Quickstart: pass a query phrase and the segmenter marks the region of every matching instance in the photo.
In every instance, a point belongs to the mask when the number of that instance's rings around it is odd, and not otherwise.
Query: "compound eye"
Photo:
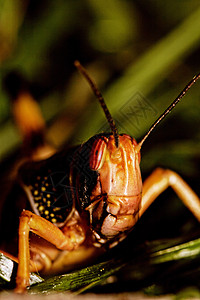
[[[101,139],[97,139],[93,144],[91,151],[90,160],[89,164],[91,169],[95,171],[96,171],[102,167],[104,160],[105,156],[105,152],[107,144],[106,144],[105,140]]]

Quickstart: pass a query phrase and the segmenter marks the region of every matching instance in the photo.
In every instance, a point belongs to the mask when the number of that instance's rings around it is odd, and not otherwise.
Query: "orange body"
[[[33,124],[33,118],[27,118],[26,112],[27,108],[24,104],[24,90],[16,100],[16,104],[22,102],[19,113],[16,117],[24,135],[25,145],[29,147],[29,152],[23,163],[18,165],[14,185],[15,189],[17,185],[23,190],[23,194],[14,191],[11,195],[11,201],[8,205],[8,213],[12,204],[12,211],[11,220],[18,220],[17,212],[21,213],[19,225],[18,254],[18,268],[16,282],[16,292],[24,292],[29,283],[30,271],[38,271],[42,270],[48,274],[65,271],[88,263],[90,259],[102,253],[103,249],[117,245],[128,233],[149,206],[167,187],[171,186],[183,202],[200,222],[200,202],[198,197],[178,174],[169,170],[156,169],[142,185],[140,169],[140,149],[143,143],[155,127],[175,106],[200,76],[198,73],[152,126],[139,144],[131,137],[125,134],[119,134],[101,94],[80,63],[76,62],[77,67],[89,82],[103,109],[110,126],[112,133],[96,135],[80,146],[49,156],[54,150],[44,143],[43,137],[43,122],[36,118],[38,124]],[[28,132],[24,130],[23,113],[24,111],[27,124]],[[34,149],[30,149],[35,141]],[[5,222],[8,216],[5,212]]]

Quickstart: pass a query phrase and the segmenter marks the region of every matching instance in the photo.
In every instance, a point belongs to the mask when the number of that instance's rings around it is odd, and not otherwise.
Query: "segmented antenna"
[[[107,107],[103,97],[101,93],[94,82],[92,80],[85,69],[80,63],[79,61],[75,61],[74,64],[76,67],[82,74],[86,79],[91,87],[101,106],[105,114],[107,120],[109,124],[115,140],[115,144],[118,149],[119,143],[119,136],[117,128],[115,123]]]
[[[191,87],[200,77],[200,73],[193,77],[193,78],[185,87],[180,93],[177,97],[169,106],[157,120],[155,121],[146,134],[138,145],[138,150],[140,149],[144,142],[150,134],[161,121],[169,114],[172,110],[180,101],[185,95],[187,92]]]

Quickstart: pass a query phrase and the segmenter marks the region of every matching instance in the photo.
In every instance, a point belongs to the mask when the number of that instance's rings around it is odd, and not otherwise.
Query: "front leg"
[[[16,283],[16,287],[15,291],[19,293],[24,292],[29,284],[30,272],[30,258],[29,235],[30,231],[48,241],[57,247],[58,249],[71,251],[76,248],[84,241],[85,237],[84,233],[78,224],[77,226],[71,228],[66,226],[64,228],[64,233],[57,227],[53,224],[47,220],[29,211],[24,210],[21,214],[19,228],[19,242],[18,259],[19,263],[17,272]]]
[[[197,219],[200,223],[200,199],[196,194],[184,180],[176,173],[170,170],[158,168],[146,179],[143,185],[143,191],[142,196],[141,207],[139,213],[140,218],[142,215],[155,199],[166,189],[171,186],[178,196],[186,206],[193,214]]]

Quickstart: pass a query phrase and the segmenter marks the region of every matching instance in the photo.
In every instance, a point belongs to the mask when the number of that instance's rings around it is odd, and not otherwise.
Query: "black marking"
[[[34,212],[37,213],[46,219],[47,219],[58,226],[62,226],[63,222],[65,222],[67,218],[70,214],[75,203],[73,203],[71,192],[72,187],[70,187],[69,178],[69,174],[70,164],[73,158],[76,147],[56,153],[54,156],[53,156],[48,159],[35,162],[28,162],[23,165],[19,170],[18,178],[24,187],[30,191],[27,194],[31,205]],[[54,216],[50,215],[54,213]],[[50,212],[48,213],[44,211]]]
[[[53,223],[63,223],[66,219],[70,212],[72,207],[71,193],[70,188],[68,184],[68,178],[64,172],[52,172],[49,169],[48,176],[37,176],[33,182],[32,186],[30,188],[31,193],[34,200],[34,205],[36,206],[39,213],[42,217],[48,220]]]
[[[95,136],[90,139],[78,149],[77,150],[73,158],[73,160],[71,164],[72,178],[72,185],[74,186],[76,193],[75,192],[76,199],[80,209],[83,210],[91,204],[90,196],[93,189],[97,183],[98,172],[97,174],[97,172],[90,169],[89,163],[91,152],[93,145],[93,144],[97,138],[100,138],[104,135],[100,134]]]

